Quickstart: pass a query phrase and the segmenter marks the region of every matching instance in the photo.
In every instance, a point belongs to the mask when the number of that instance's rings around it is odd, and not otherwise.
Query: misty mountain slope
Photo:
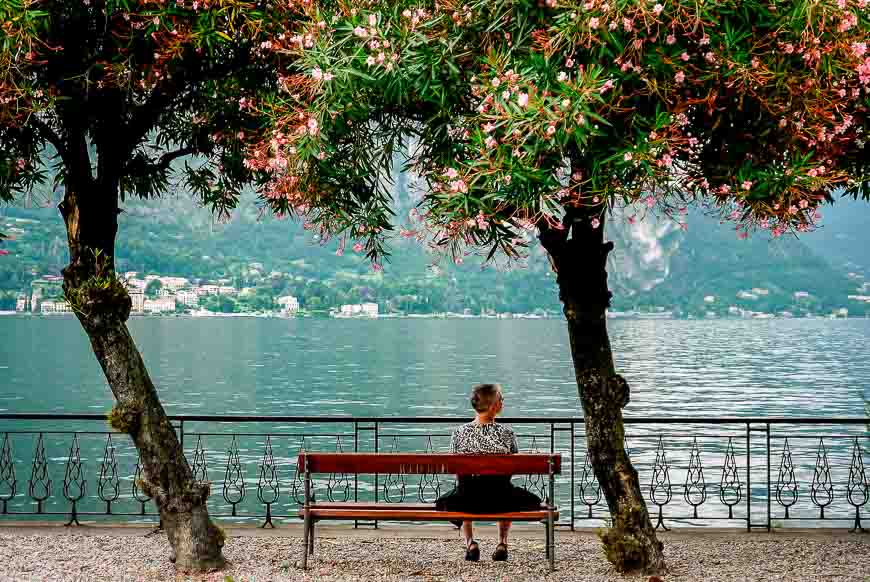
[[[316,282],[326,290],[318,293],[325,300],[338,297],[350,300],[364,296],[383,302],[399,297],[413,310],[420,305],[441,309],[488,309],[522,311],[538,308],[558,311],[559,305],[554,277],[541,247],[530,248],[526,266],[505,271],[490,267],[481,269],[477,258],[469,257],[461,267],[442,259],[438,269],[429,268],[434,259],[415,242],[397,240],[383,274],[374,274],[365,258],[347,249],[343,257],[336,256],[336,241],[320,246],[296,222],[260,215],[251,200],[246,201],[227,223],[217,223],[207,209],[200,208],[189,198],[179,196],[157,201],[128,201],[120,218],[117,258],[119,271],[131,270],[206,279],[231,278],[244,285],[248,263],[262,263],[265,272],[282,271],[299,280],[290,291],[304,294],[300,287]],[[608,236],[616,244],[608,265],[615,309],[659,307],[705,309],[704,296],[717,296],[716,307],[737,304],[747,308],[787,305],[796,291],[809,291],[823,308],[843,306],[856,285],[846,277],[848,263],[864,260],[870,246],[870,229],[865,229],[858,213],[839,210],[826,212],[824,228],[796,240],[792,236],[773,241],[759,235],[739,241],[732,226],[694,212],[689,216],[687,233],[668,221],[646,220],[630,225],[618,216],[608,222]],[[0,207],[0,221],[14,225],[16,239],[3,244],[11,254],[0,258],[0,288],[8,296],[26,288],[35,275],[58,274],[67,259],[64,228],[55,207],[28,209]],[[736,293],[754,288],[767,288],[771,294],[762,301],[737,301]],[[402,195],[399,213],[412,203]],[[38,222],[17,222],[17,217]]]

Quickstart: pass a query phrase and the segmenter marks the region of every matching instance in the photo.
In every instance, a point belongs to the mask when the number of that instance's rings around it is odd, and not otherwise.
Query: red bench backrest
[[[541,454],[479,455],[428,453],[319,453],[302,451],[299,456],[298,467],[300,472],[308,471],[312,473],[348,473],[367,474],[371,473],[398,474],[516,475],[531,474],[549,474],[551,467],[554,474],[559,474],[561,470],[561,456],[557,454]]]

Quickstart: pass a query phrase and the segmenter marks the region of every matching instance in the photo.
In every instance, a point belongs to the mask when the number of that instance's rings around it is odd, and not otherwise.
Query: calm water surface
[[[580,413],[565,325],[561,320],[373,320],[133,318],[130,326],[169,413],[222,413],[328,415],[465,415],[469,386],[482,381],[502,382],[506,390],[505,415],[566,416]],[[610,327],[617,366],[632,386],[632,399],[625,414],[642,416],[695,415],[728,416],[861,416],[870,392],[870,320],[729,320],[713,321],[614,320]],[[102,412],[111,406],[110,393],[79,324],[71,317],[41,318],[0,317],[0,411]]]
[[[469,416],[469,387],[478,382],[501,382],[505,388],[505,416],[563,418],[581,415],[563,320],[373,320],[134,318],[130,326],[169,413],[319,416]],[[662,417],[863,416],[870,397],[870,320],[723,320],[719,321],[613,320],[609,326],[618,368],[633,386],[627,416]],[[726,518],[721,486],[729,438],[732,442],[743,495],[733,517],[745,518],[747,448],[751,449],[753,521],[765,520],[766,499],[773,497],[782,451],[788,436],[800,498],[791,515],[815,519],[819,513],[807,494],[820,466],[819,437],[823,433],[835,498],[825,514],[847,520],[854,514],[844,495],[856,442],[868,444],[866,427],[780,427],[771,437],[772,472],[768,484],[764,433],[753,433],[747,446],[745,425],[732,425],[631,425],[628,432],[631,454],[649,500],[670,490],[673,498],[664,511],[672,523],[692,513],[683,498],[693,441],[697,443],[708,493],[701,520]],[[0,323],[0,412],[38,412],[103,413],[111,407],[112,398],[85,336],[74,318],[2,317]],[[252,433],[238,438],[240,466],[235,486],[244,481],[247,491],[239,513],[262,513],[256,494],[265,443],[262,434],[269,431],[281,482],[281,499],[273,511],[290,513],[295,457],[304,436],[308,450],[353,449],[354,425],[186,423],[184,447],[192,460],[198,437],[207,452],[208,478],[216,484],[210,505],[214,513],[229,514],[234,488],[225,489],[235,434]],[[0,420],[0,438],[8,432],[18,480],[18,493],[9,503],[9,511],[34,511],[27,487],[39,431],[43,432],[52,493],[44,507],[60,519],[70,508],[61,495],[72,436],[50,430],[78,431],[87,493],[79,509],[102,513],[106,505],[96,497],[101,473],[115,459],[120,486],[112,512],[138,513],[141,507],[131,496],[136,453],[127,440],[116,437],[109,457],[103,423],[14,423]],[[580,425],[573,439],[564,431],[553,434],[553,447],[565,460],[557,491],[561,508],[573,503],[577,517],[587,515],[580,489],[585,442]],[[446,450],[450,425],[380,425],[379,450]],[[549,425],[518,426],[521,448],[547,450],[551,438]],[[371,426],[357,433],[359,450],[375,450]],[[360,477],[361,496],[374,495],[373,481]],[[656,472],[658,453],[663,451],[669,473]],[[599,518],[607,511],[600,503],[592,508]],[[410,495],[416,495],[417,483],[409,482]],[[578,454],[572,467],[570,452]]]

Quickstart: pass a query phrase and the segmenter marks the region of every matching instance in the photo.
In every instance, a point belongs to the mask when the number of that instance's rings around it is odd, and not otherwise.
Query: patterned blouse
[[[517,438],[513,430],[508,426],[494,423],[480,424],[473,421],[456,428],[453,432],[451,442],[451,452],[465,454],[509,454],[518,452]]]

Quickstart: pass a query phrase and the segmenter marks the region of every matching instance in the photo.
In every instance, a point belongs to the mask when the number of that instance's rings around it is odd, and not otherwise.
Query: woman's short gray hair
[[[478,412],[484,412],[490,408],[500,394],[502,387],[498,384],[479,384],[473,387],[470,398],[471,404],[474,410]]]

